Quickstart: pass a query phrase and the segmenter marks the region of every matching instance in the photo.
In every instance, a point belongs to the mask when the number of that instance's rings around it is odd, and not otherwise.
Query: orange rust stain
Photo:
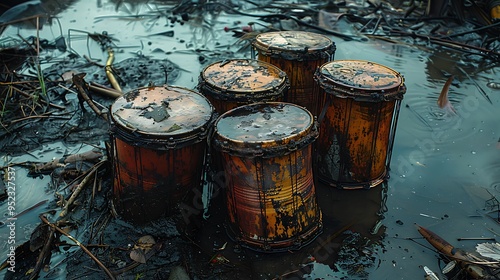
[[[138,146],[134,146],[118,138],[113,138],[115,150],[114,155],[114,199],[117,210],[127,219],[140,223],[156,219],[170,212],[194,188],[201,188],[201,176],[203,169],[203,154],[206,150],[203,142],[179,149],[161,150],[156,150]]]
[[[316,69],[329,60],[327,59],[305,61],[288,60],[267,56],[263,53],[259,53],[258,58],[259,60],[273,64],[282,70],[288,75],[290,82],[290,88],[285,96],[284,101],[296,104],[304,107],[308,110],[315,116],[319,115],[321,109],[324,102],[324,97],[320,90],[317,86],[313,78]]]
[[[227,193],[229,219],[234,232],[240,235],[242,241],[261,246],[268,242],[271,247],[283,247],[290,246],[294,240],[312,229],[318,227],[321,220],[320,210],[316,202],[315,189],[312,176],[311,158],[312,154],[311,145],[290,154],[267,159],[259,158],[247,158],[223,154],[223,162],[226,175],[229,179]]]

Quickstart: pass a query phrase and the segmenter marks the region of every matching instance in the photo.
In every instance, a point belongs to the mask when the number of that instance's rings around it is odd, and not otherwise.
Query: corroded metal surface
[[[190,90],[171,86],[156,87],[154,86],[137,89],[129,92],[122,97],[117,99],[111,107],[111,115],[115,123],[120,129],[155,137],[166,138],[174,137],[172,138],[182,137],[183,134],[192,134],[193,131],[201,130],[212,117],[213,110],[208,100],[200,94]]]
[[[183,88],[171,87],[153,87],[139,89],[128,93],[114,103],[111,110],[113,121],[111,128],[111,138],[114,176],[113,199],[115,206],[120,214],[126,219],[137,224],[142,224],[151,221],[178,210],[179,204],[200,190],[205,156],[207,131],[213,116],[213,109],[208,100],[198,93]]]
[[[320,94],[320,89],[314,81],[313,77],[317,68],[329,61],[333,60],[335,49],[335,44],[326,36],[310,32],[296,31],[282,31],[280,32],[271,32],[259,34],[253,43],[254,48],[257,50],[259,60],[271,63],[287,73],[290,83],[290,89],[284,100],[296,104],[303,106],[311,112],[314,116],[318,115],[324,101],[324,95]]]
[[[251,103],[269,101],[281,101],[289,86],[288,78],[286,74],[274,65],[261,61],[249,59],[234,59],[211,64],[204,69],[199,78],[198,90],[202,93],[209,99],[219,113],[223,113],[233,108]]]
[[[322,66],[316,73],[316,78],[327,95],[324,116],[320,125],[320,136],[317,142],[317,149],[315,157],[316,169],[316,174],[320,180],[333,186],[344,188],[366,188],[373,187],[381,183],[387,176],[387,167],[393,143],[399,103],[406,90],[403,77],[393,70],[381,65],[365,61],[333,61]]]
[[[297,31],[279,31],[277,32],[268,32],[257,35],[254,43],[253,44],[258,51],[264,55],[271,56],[279,56],[284,59],[289,60],[304,60],[311,59],[316,60],[319,58],[326,58],[333,55],[335,51],[335,44],[327,37],[323,35],[311,32]]]
[[[382,100],[402,99],[405,92],[404,79],[399,73],[385,66],[373,62],[358,60],[337,60],[325,64],[319,68],[315,75],[317,81],[328,93],[340,97],[350,97],[358,100],[378,102]]]
[[[308,111],[290,103],[258,103],[237,108],[222,115],[215,125],[215,146],[221,153],[220,157],[227,181],[227,203],[229,215],[229,229],[232,236],[249,248],[266,251],[275,251],[297,249],[312,241],[320,232],[322,228],[321,212],[317,203],[312,171],[312,143],[318,135],[312,115]]]

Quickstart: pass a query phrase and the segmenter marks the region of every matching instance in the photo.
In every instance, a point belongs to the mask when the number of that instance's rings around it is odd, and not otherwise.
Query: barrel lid
[[[208,100],[200,94],[191,90],[173,86],[151,86],[137,89],[129,92],[117,99],[111,107],[111,115],[114,121],[118,126],[131,131],[149,135],[164,136],[173,136],[188,133],[199,129],[207,124],[212,117],[213,109]]]
[[[279,102],[271,102],[267,103],[256,103],[235,108],[221,115],[216,124],[216,130],[217,134],[226,140],[236,142],[254,143],[279,142],[283,140],[295,137],[309,130],[313,123],[313,118],[310,112],[303,108],[294,104]]]
[[[234,59],[220,62],[214,63],[206,67],[202,74],[204,81],[214,87],[223,91],[232,92],[257,92],[268,91],[281,86],[287,81],[286,73],[275,66],[269,63],[257,60],[249,59]]]
[[[327,37],[323,35],[315,33],[303,31],[278,31],[274,32],[268,32],[257,35],[254,44],[258,48],[268,50],[266,49],[271,49],[294,52],[312,52],[325,51],[331,49],[333,45],[332,41]]]
[[[321,75],[328,80],[332,81],[336,85],[354,89],[377,91],[382,91],[394,89],[400,87],[403,82],[403,77],[397,72],[388,67],[370,61],[356,60],[337,60],[323,64],[319,70]],[[361,91],[360,94],[367,93],[366,91]]]

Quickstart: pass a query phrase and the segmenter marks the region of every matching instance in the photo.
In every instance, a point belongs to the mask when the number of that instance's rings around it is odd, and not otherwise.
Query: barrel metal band
[[[403,95],[406,91],[406,87],[403,82],[396,87],[388,91],[384,90],[367,90],[357,89],[357,92],[353,87],[340,86],[333,84],[331,80],[322,76],[319,69],[315,72],[314,78],[320,86],[324,89],[326,93],[334,95],[340,98],[351,98],[357,101],[372,102],[376,102],[398,100],[403,100]]]
[[[300,61],[308,61],[324,59],[333,60],[333,57],[336,50],[336,46],[334,42],[329,46],[322,50],[315,51],[311,51],[306,47],[302,50],[291,51],[289,50],[284,50],[281,48],[270,46],[264,47],[260,46],[254,41],[253,45],[259,52],[266,56],[269,56],[275,58],[280,58],[285,60]]]
[[[199,78],[198,91],[202,93],[206,96],[208,95],[220,100],[238,102],[242,102],[249,103],[247,102],[270,101],[274,101],[278,99],[284,95],[288,91],[290,84],[288,78],[283,81],[279,86],[273,87],[264,91],[255,91],[241,92],[229,91],[226,89],[216,88],[210,85],[200,76]]]
[[[234,142],[225,141],[216,138],[214,141],[215,147],[219,150],[234,156],[253,158],[255,157],[270,158],[281,156],[289,154],[294,151],[299,150],[307,146],[315,141],[319,134],[317,127],[317,122],[315,121],[311,128],[310,132],[306,135],[300,139],[296,141],[292,140],[288,144],[284,145],[278,145],[275,147],[262,148],[262,146],[257,144],[253,144],[246,142],[236,146],[230,144],[234,144]]]

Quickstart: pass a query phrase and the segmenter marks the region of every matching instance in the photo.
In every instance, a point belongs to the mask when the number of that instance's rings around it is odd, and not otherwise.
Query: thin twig
[[[22,121],[30,119],[43,118],[54,118],[67,120],[71,119],[71,118],[63,116],[53,116],[52,113],[54,112],[47,112],[42,114],[33,116],[28,116],[18,119],[10,121],[9,125],[12,124]]]
[[[60,228],[58,226],[59,222],[55,224],[50,223],[44,215],[40,215],[40,219],[46,224],[53,228],[71,240],[79,246],[85,253],[91,257],[91,259],[95,261],[99,266],[107,275],[110,279],[114,280],[115,279],[114,275],[110,272],[108,268],[104,266],[104,264],[96,257],[82,244],[76,239],[66,232]]]
[[[35,80],[31,81],[18,81],[4,82],[0,82],[1,87],[2,86],[19,85],[27,85],[25,84],[29,85],[33,83],[38,83],[38,80],[34,81]]]
[[[44,246],[39,255],[32,273],[31,272],[30,280],[35,279],[37,279],[43,264],[43,263],[51,249],[51,246],[53,242],[56,229],[53,227],[49,227],[49,235],[47,240]]]
[[[474,29],[458,33],[456,33],[444,36],[442,37],[450,38],[464,35],[468,34],[473,33],[487,29],[491,29],[495,27],[500,26],[500,22],[496,22],[496,23],[488,25]]]
[[[108,160],[102,160],[93,166],[91,170],[87,173],[84,179],[83,179],[67,201],[64,207],[64,208],[60,214],[60,217],[63,217],[68,214],[69,208],[72,205],[76,198],[83,189],[83,188],[88,182],[91,178],[94,173],[99,169],[99,167],[103,165]]]
[[[440,38],[432,36],[422,34],[412,33],[400,30],[394,29],[390,29],[389,32],[395,33],[406,36],[415,37],[417,38],[429,40],[430,42],[449,47],[456,48],[465,49],[469,49],[479,51],[475,54],[486,56],[490,55],[494,55],[500,58],[500,53],[487,49],[454,41]]]
[[[481,93],[490,104],[493,104],[491,100],[487,94],[479,84],[465,71],[459,66],[457,66],[457,67],[468,79],[472,81],[477,88],[478,88]]]
[[[97,108],[95,104],[90,98],[87,93],[88,85],[85,81],[83,77],[85,76],[85,72],[81,74],[73,75],[72,79],[74,86],[78,89],[78,93],[87,103],[91,108],[94,112],[107,121],[108,121],[108,115]]]
[[[33,95],[17,88],[16,87],[12,87],[12,89],[13,89],[26,97],[33,99],[37,98]],[[52,107],[62,110],[66,109],[65,108],[65,107],[55,104],[45,101],[47,100],[41,99],[40,100],[41,102],[47,104]]]

